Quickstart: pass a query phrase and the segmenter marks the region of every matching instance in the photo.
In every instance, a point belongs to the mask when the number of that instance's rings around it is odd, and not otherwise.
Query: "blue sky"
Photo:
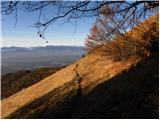
[[[48,28],[45,34],[48,43],[47,43],[37,35],[37,31],[38,31],[36,28],[32,27],[37,20],[38,18],[38,12],[31,13],[22,11],[23,10],[18,10],[18,16],[17,21],[18,19],[16,26],[15,25],[15,14],[12,14],[8,16],[1,16],[2,22],[2,46],[5,47],[13,46],[26,47],[37,46],[56,45],[73,45],[80,46],[84,45],[84,41],[87,36],[88,33],[89,35],[89,31],[95,21],[95,18],[78,19],[77,23],[77,27],[72,23],[65,23],[63,24],[64,21],[60,21],[55,23]],[[46,13],[49,15],[51,10],[49,7],[45,12]]]

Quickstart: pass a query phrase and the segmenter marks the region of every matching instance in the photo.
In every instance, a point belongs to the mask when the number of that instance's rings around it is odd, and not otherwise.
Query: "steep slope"
[[[72,86],[66,90],[61,93],[58,93],[56,99],[62,94],[68,93],[69,91],[79,89],[79,85],[77,81],[78,79],[82,78],[80,85],[81,85],[81,89],[87,89],[84,91],[88,92],[98,84],[103,82],[103,81],[121,73],[121,72],[130,68],[131,66],[139,61],[139,59],[133,58],[127,59],[129,60],[119,62],[115,62],[111,60],[107,60],[107,58],[99,55],[91,54],[69,66],[54,74],[41,81],[40,82],[29,87],[7,98],[2,100],[1,104],[2,108],[2,118],[4,118],[8,117],[14,112],[24,106],[47,94],[48,93],[54,91],[54,90],[62,87],[70,82],[74,82]],[[76,71],[78,72],[79,76],[77,75]]]
[[[124,71],[119,75],[114,77],[99,84],[94,88],[90,92],[86,93],[87,89],[83,89],[79,88],[78,90],[73,91],[74,83],[69,83],[65,85],[58,90],[53,91],[42,97],[36,101],[24,107],[20,110],[15,113],[11,118],[16,118],[17,116],[20,118],[65,118],[63,119],[70,118],[158,118],[159,111],[158,104],[159,98],[158,93],[159,89],[158,82],[159,84],[158,77],[158,54],[152,56],[138,63],[135,67],[131,67],[129,71]],[[69,91],[63,95],[64,91]],[[59,94],[62,93],[62,95]]]

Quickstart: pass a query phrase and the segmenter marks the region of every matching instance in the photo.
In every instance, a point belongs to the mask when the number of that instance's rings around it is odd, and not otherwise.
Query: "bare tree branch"
[[[121,33],[126,32],[126,30],[130,29],[135,26],[138,25],[138,20],[140,22],[148,17],[148,14],[152,15],[155,13],[152,11],[159,7],[159,2],[157,1],[107,1],[103,0],[105,1],[2,1],[1,4],[2,8],[1,11],[2,15],[8,15],[13,13],[14,15],[14,11],[17,11],[17,9],[27,11],[25,12],[30,12],[39,11],[38,22],[35,22],[34,25],[38,30],[39,36],[44,36],[44,33],[47,28],[52,24],[60,19],[69,21],[73,19],[80,19],[90,17],[96,17],[100,20],[99,18],[104,17],[104,14],[106,19],[110,19],[110,23],[106,24],[108,25],[104,27],[107,28],[107,32],[104,36],[110,38],[114,38],[114,33],[118,33],[117,32]],[[43,14],[42,14],[48,7],[52,8],[54,16],[47,16],[47,13]],[[103,14],[104,10],[102,9],[106,9],[107,14],[104,13]],[[43,17],[46,16],[48,17]]]

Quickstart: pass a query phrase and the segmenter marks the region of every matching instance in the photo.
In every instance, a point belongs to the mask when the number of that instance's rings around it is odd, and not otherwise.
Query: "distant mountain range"
[[[86,51],[84,47],[78,46],[49,46],[41,47],[43,46],[35,47],[28,47],[30,48],[24,47],[17,47],[14,46],[10,47],[5,47],[1,48],[2,66],[2,74],[4,73],[15,72],[19,70],[30,70],[35,69],[41,67],[54,67],[66,65],[71,63],[80,58],[84,53],[85,55]]]
[[[31,47],[20,47],[12,46],[10,47],[2,47],[1,50],[2,52],[11,51],[20,51],[35,50],[75,50],[80,49],[80,50],[85,48],[82,46],[45,46]]]

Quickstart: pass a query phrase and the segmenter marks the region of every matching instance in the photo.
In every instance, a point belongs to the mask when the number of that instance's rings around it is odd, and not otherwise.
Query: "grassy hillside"
[[[55,90],[42,97],[17,111],[10,116],[10,118],[158,118],[159,112],[159,94],[158,90],[159,86],[158,85],[159,81],[158,80],[159,76],[158,69],[158,54],[155,54],[142,61],[135,66],[133,66],[127,71],[125,71],[118,75],[100,84],[93,88],[93,90],[84,95],[86,89],[81,89],[80,86],[77,90],[74,82],[69,82],[59,89],[55,89]],[[68,91],[66,95],[65,91]]]
[[[1,81],[1,99],[3,99],[12,95],[19,91],[32,85],[42,80],[46,77],[47,77],[52,74],[65,67],[57,67],[55,68],[40,68],[33,71],[28,71],[30,70],[24,71],[18,71],[14,73],[10,73],[3,75],[2,74]]]

